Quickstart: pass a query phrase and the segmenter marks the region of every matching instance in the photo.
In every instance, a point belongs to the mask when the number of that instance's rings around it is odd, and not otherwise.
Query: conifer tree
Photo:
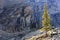
[[[48,31],[52,28],[49,27],[51,27],[50,22],[50,15],[49,17],[48,12],[46,4],[44,6],[44,13],[42,17],[42,26],[41,31]]]

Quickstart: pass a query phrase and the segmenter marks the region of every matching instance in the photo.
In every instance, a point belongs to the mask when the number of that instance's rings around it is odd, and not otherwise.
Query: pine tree
[[[44,8],[44,13],[42,17],[42,28],[39,30],[43,31],[47,31],[46,32],[50,30],[51,29],[50,26],[51,28],[50,21],[50,16],[49,18],[47,7],[45,3]]]

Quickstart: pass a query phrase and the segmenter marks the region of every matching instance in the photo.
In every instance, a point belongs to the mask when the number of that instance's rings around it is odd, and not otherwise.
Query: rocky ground
[[[40,38],[36,38],[39,36],[40,37],[42,33],[41,34],[40,30],[38,30],[34,32],[32,32],[23,37],[21,40],[60,40],[60,30],[59,32],[60,28],[56,28],[52,31],[56,33],[55,34],[51,33],[53,34],[51,37],[47,36],[49,37]],[[43,31],[43,33],[44,33],[44,32]]]
[[[25,34],[24,35],[22,35],[24,32],[23,33],[20,33],[21,32],[10,33],[0,30],[0,40],[32,40],[31,38],[34,38],[34,40],[36,40],[38,34],[38,36],[41,36],[42,33],[44,33],[44,32],[40,32],[40,30],[37,30],[37,31],[32,31],[33,32],[27,33],[26,35]],[[56,32],[56,34],[53,34],[53,36],[52,37],[45,37],[45,38],[42,38],[42,40],[60,40],[60,28],[56,28],[54,29],[54,32]],[[39,37],[37,40],[41,40]],[[25,36],[24,35],[25,35]],[[35,37],[36,36],[36,37]]]
[[[0,30],[0,40],[21,40],[21,39],[25,34],[27,31],[25,32],[26,31],[21,32],[9,33],[5,31]]]

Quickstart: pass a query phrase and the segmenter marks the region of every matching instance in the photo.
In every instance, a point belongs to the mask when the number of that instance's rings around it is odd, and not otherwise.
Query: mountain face
[[[0,12],[0,22],[1,28],[0,29],[1,29],[5,31],[9,30],[7,31],[9,32],[13,32],[20,31],[20,32],[26,30],[30,30],[36,28],[37,29],[41,27],[41,22],[43,13],[43,9],[45,1],[39,0],[4,0],[6,1],[2,0],[0,2],[1,2],[0,6],[1,5],[0,9],[1,7]],[[58,4],[56,0],[48,0],[46,1],[48,8],[49,14],[51,17],[51,25],[56,27],[60,27],[60,20],[59,22],[60,18],[60,11],[59,13],[58,5],[56,4]],[[3,7],[3,8],[2,9],[2,7]],[[12,31],[12,30],[13,30],[14,31]]]
[[[56,27],[60,27],[60,20],[59,22],[60,18],[60,13],[55,13],[57,14],[51,14],[52,16],[51,15],[52,19],[52,25]]]
[[[51,26],[53,26],[53,27],[60,27],[60,6],[59,6],[60,4],[59,4],[60,3],[60,0],[57,1],[57,0],[46,0],[46,1],[43,1],[43,0],[0,0],[0,30],[2,30],[1,32],[3,32],[0,34],[1,36],[0,38],[1,38],[1,40],[5,40],[5,36],[7,38],[8,37],[8,39],[6,39],[7,40],[9,39],[9,40],[12,40],[12,39],[15,40],[16,39],[17,40],[18,39],[19,40],[20,38],[19,37],[21,37],[32,31],[39,29],[42,26],[42,22],[41,21],[42,21],[42,16],[44,11],[44,4],[46,2],[47,3],[48,11],[51,18]],[[18,36],[16,37],[15,34],[14,35],[12,34],[12,37],[10,37],[10,34],[9,33],[18,33]],[[4,35],[2,33],[4,33]],[[4,32],[4,31],[6,31]],[[8,35],[7,34],[8,33]],[[9,37],[8,36],[9,35]],[[59,2],[58,1],[59,1]],[[19,32],[19,33],[18,33]],[[5,34],[6,33],[6,34]],[[2,35],[1,35],[2,34]],[[17,34],[16,34],[17,35]],[[3,36],[2,36],[3,35]],[[14,36],[14,37],[13,37]],[[1,37],[2,37],[2,38]],[[11,39],[10,39],[11,38]],[[15,39],[14,38],[15,38]],[[16,38],[17,38],[17,39]]]

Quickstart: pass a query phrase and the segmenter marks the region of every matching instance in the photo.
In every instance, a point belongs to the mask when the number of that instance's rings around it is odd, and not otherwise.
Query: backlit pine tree
[[[44,13],[42,17],[42,28],[39,30],[43,31],[47,31],[46,32],[50,30],[51,29],[50,20],[50,15],[49,17],[48,12],[46,4],[44,6]]]

